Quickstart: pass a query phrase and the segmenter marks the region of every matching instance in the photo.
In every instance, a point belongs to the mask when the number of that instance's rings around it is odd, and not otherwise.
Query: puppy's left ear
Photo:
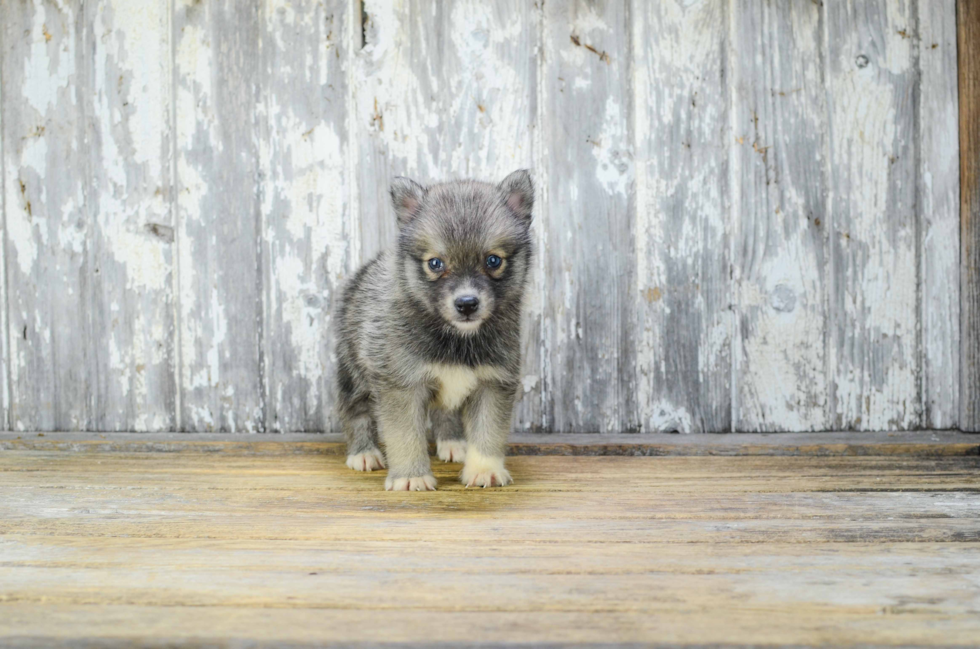
[[[406,177],[398,176],[393,179],[390,188],[390,194],[397,218],[399,226],[403,227],[413,220],[420,210],[422,200],[426,193],[426,188]]]
[[[513,213],[523,219],[530,220],[532,213],[534,198],[533,182],[529,173],[525,168],[514,172],[507,176],[499,185],[506,195],[506,203]]]

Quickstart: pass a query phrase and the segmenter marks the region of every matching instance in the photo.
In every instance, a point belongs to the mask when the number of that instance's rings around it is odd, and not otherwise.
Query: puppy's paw
[[[463,462],[466,454],[466,442],[463,440],[437,440],[437,452],[438,458],[444,462]]]
[[[505,486],[513,482],[510,473],[504,468],[504,458],[483,455],[471,447],[467,453],[465,464],[460,476],[461,482],[467,487],[486,487]]]
[[[383,455],[379,449],[375,448],[360,453],[347,455],[346,465],[351,469],[358,471],[372,471],[382,469],[386,467]]]
[[[407,478],[394,478],[389,475],[386,479],[385,484],[386,491],[431,491],[436,490],[437,481],[432,474]]]

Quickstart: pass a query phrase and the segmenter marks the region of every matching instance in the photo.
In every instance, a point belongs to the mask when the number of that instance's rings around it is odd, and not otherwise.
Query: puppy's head
[[[498,185],[473,181],[457,181],[424,187],[407,178],[397,177],[391,187],[391,195],[400,226],[399,253],[403,276],[413,301],[461,334],[472,334],[494,315],[504,313],[517,314],[527,276],[531,249],[529,232],[533,202],[533,185],[528,171],[520,170],[511,174]]]

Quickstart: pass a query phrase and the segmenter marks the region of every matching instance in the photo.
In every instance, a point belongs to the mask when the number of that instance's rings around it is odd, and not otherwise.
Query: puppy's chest
[[[460,407],[482,380],[492,379],[498,375],[496,368],[485,366],[471,367],[460,365],[433,364],[428,367],[428,372],[434,384],[433,403],[444,410],[454,410]]]

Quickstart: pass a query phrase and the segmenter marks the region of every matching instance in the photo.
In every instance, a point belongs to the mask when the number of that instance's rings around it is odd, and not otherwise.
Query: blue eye
[[[432,258],[428,260],[428,266],[431,271],[436,272],[440,272],[444,267],[444,263],[441,259],[437,258]]]
[[[502,263],[502,259],[496,255],[489,255],[486,260],[486,266],[491,269],[496,269],[500,267]]]

